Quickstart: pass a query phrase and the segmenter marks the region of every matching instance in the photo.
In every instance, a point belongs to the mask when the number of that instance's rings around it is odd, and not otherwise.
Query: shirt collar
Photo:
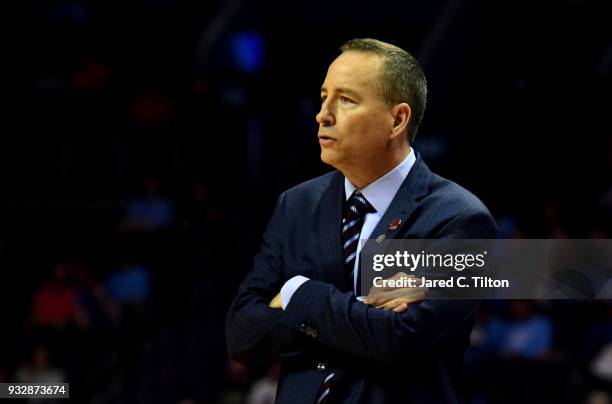
[[[381,177],[361,190],[362,194],[378,213],[383,214],[387,209],[401,185],[409,173],[416,160],[415,154],[412,147],[407,156],[401,163]],[[357,188],[345,177],[344,185],[345,187],[345,197],[347,200]]]

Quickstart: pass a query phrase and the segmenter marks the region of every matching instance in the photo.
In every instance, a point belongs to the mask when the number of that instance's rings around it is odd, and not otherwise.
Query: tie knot
[[[372,213],[376,211],[373,207],[359,191],[355,191],[349,198],[347,202],[347,216],[355,216],[362,217],[368,213]]]

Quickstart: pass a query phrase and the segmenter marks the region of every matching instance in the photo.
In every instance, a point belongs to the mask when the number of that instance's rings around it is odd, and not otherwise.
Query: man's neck
[[[410,146],[394,154],[393,159],[384,159],[384,161],[388,161],[388,164],[375,167],[365,167],[365,170],[362,170],[351,172],[340,170],[349,181],[358,189],[363,189],[395,168],[406,158],[411,150]]]

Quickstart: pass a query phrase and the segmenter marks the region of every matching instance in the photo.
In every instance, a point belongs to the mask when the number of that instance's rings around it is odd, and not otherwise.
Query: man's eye
[[[354,102],[350,99],[346,97],[342,96],[341,98],[340,96],[340,101],[344,103],[352,103]]]
[[[321,103],[323,103],[326,99],[326,97],[325,96],[321,96],[320,99]]]

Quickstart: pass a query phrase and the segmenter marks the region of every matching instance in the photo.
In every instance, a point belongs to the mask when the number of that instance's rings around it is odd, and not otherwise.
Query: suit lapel
[[[340,172],[336,172],[328,186],[323,193],[318,208],[319,213],[315,216],[319,219],[317,225],[319,239],[317,252],[323,279],[328,282],[333,284],[343,291],[351,290],[352,286],[349,282],[350,278],[349,274],[345,274],[343,262],[341,239],[341,229],[342,211],[344,200],[344,177]]]
[[[400,231],[409,221],[411,216],[418,207],[418,200],[423,196],[427,194],[431,172],[417,152],[415,162],[407,177],[403,182],[387,210],[371,234],[370,239],[378,239],[383,235],[385,240],[395,238]],[[394,231],[390,226],[391,222],[398,219],[402,221]]]

